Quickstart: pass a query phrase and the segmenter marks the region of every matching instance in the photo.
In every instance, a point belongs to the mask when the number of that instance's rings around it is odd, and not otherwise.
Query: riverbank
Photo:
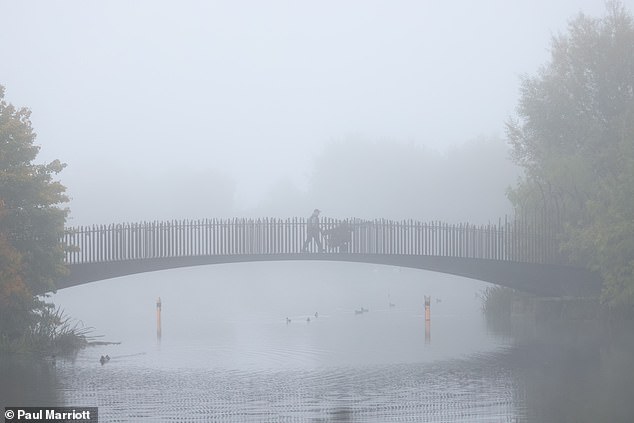
[[[498,335],[519,340],[527,338],[534,339],[543,339],[552,333],[552,342],[569,342],[584,338],[598,342],[607,342],[606,337],[619,337],[632,331],[634,319],[634,307],[611,308],[601,303],[598,298],[540,298],[502,287],[488,287],[481,295],[483,312],[489,328]],[[634,340],[634,331],[631,336]]]

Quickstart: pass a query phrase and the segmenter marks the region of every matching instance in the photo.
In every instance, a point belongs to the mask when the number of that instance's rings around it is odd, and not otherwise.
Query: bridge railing
[[[91,263],[157,258],[220,255],[290,254],[301,253],[307,234],[307,218],[281,218],[245,219],[235,218],[131,223],[74,227],[66,230],[63,241],[68,247],[65,260],[68,264]],[[327,252],[344,252],[352,254],[383,254],[457,257],[540,263],[557,262],[558,251],[554,237],[539,225],[525,221],[503,219],[496,224],[478,225],[434,222],[346,219],[323,219],[321,225],[324,233],[323,242]],[[333,247],[332,232],[343,228],[347,229],[346,245]],[[313,242],[308,252],[317,252]]]

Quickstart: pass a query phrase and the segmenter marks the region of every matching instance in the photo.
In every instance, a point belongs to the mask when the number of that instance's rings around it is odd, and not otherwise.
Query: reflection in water
[[[630,329],[611,334],[597,329],[597,322],[568,320],[546,320],[528,323],[533,328],[522,330],[515,347],[500,358],[502,366],[512,369],[522,395],[524,414],[528,422],[557,422],[561,421],[582,422],[631,422],[634,418],[634,404],[631,393],[634,388],[634,332]],[[514,327],[522,326],[515,322]]]
[[[31,357],[0,356],[0,408],[10,406],[36,406],[60,404],[60,397],[56,384],[56,367],[58,360],[51,357],[43,359]]]
[[[554,421],[597,422],[631,422],[634,418],[634,404],[630,393],[634,387],[634,331],[631,322],[621,322],[618,328],[606,321],[602,321],[596,317],[596,306],[586,300],[570,300],[538,299],[522,296],[512,299],[512,308],[501,314],[498,306],[493,312],[486,312],[487,326],[499,336],[513,340],[514,347],[500,357],[500,364],[512,370],[521,389],[527,421],[547,422]],[[514,295],[508,291],[499,291],[500,295]],[[587,311],[593,308],[594,314]]]
[[[631,394],[634,384],[634,336],[612,335],[598,339],[600,330],[581,320],[572,325],[555,321],[542,324],[526,319],[506,325],[487,326],[473,293],[483,285],[422,272],[399,272],[399,281],[374,269],[349,272],[339,265],[307,273],[303,265],[265,266],[185,270],[138,276],[134,286],[128,278],[63,291],[55,301],[69,312],[123,344],[84,349],[72,360],[59,360],[54,368],[50,363],[11,365],[1,360],[3,403],[40,405],[46,403],[75,406],[98,406],[102,421],[137,422],[168,421],[291,421],[388,422],[392,421],[481,422],[630,422],[634,412]],[[427,292],[444,299],[434,304],[434,341],[423,307]],[[160,295],[165,301],[162,340],[156,343],[155,299]],[[108,354],[112,359],[101,367],[99,356]],[[370,311],[355,315],[360,303]],[[116,308],[116,317],[107,313]]]

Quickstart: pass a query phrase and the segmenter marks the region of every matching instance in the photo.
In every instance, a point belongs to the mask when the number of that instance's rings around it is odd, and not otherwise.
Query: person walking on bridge
[[[316,208],[308,219],[307,224],[307,237],[303,245],[302,252],[307,252],[310,244],[313,239],[317,245],[319,253],[324,251],[321,241],[320,234],[322,231],[319,224],[319,218],[320,210]]]

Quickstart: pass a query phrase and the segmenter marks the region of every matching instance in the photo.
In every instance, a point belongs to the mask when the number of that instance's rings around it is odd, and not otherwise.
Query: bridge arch
[[[584,269],[551,264],[516,263],[491,260],[430,256],[419,257],[411,256],[390,256],[350,254],[310,254],[280,255],[233,255],[165,258],[134,260],[119,262],[88,263],[69,265],[69,275],[58,283],[58,289],[66,288],[96,281],[142,273],[188,267],[218,264],[275,261],[331,261],[387,265],[439,272],[483,281],[544,297],[585,297],[598,295],[600,291],[600,281],[594,273]]]

